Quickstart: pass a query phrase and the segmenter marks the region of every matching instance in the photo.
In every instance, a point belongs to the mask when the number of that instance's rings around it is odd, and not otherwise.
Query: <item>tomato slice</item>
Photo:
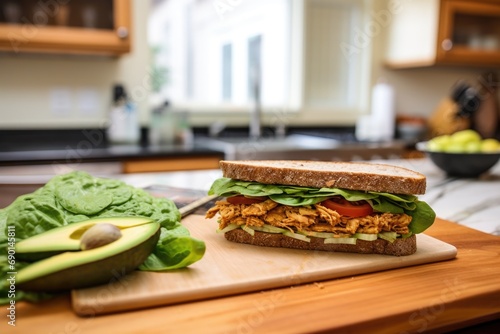
[[[321,206],[322,205],[328,208],[337,211],[341,215],[351,217],[360,217],[369,215],[373,213],[373,209],[369,203],[365,201],[350,202],[345,199],[341,197],[334,197],[321,202]]]
[[[266,200],[268,198],[266,197],[247,197],[243,195],[235,195],[237,196],[232,196],[227,198],[226,200],[230,203],[235,205],[244,204],[248,205],[251,204],[260,203]]]

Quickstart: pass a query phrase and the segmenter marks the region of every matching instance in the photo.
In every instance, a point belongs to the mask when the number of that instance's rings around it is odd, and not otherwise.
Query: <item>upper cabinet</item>
[[[391,68],[406,68],[439,65],[452,65],[475,66],[500,67],[500,0],[479,0],[475,1],[455,0],[420,0],[418,1],[405,1],[398,7],[394,9],[388,39],[386,58],[386,65]]]
[[[50,1],[30,0],[0,0],[0,51],[16,53],[27,52],[69,54],[84,54],[117,56],[129,52],[131,43],[131,23],[130,0],[54,0]]]

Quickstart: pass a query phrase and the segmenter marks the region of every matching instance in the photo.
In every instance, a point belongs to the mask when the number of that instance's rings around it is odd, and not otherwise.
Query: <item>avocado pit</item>
[[[113,242],[121,238],[122,234],[120,229],[116,226],[112,224],[106,223],[101,223],[93,226],[83,233],[80,242],[80,246],[82,250],[88,250],[104,246]]]

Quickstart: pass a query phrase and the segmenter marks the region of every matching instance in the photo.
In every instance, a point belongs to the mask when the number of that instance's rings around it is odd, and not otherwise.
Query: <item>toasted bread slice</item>
[[[397,166],[364,162],[340,162],[285,160],[250,160],[248,161],[220,161],[220,166],[224,177],[267,184],[276,184],[320,188],[324,187],[335,188],[341,188],[364,191],[386,192],[397,194],[424,194],[426,189],[426,178],[423,174]]]
[[[255,231],[253,236],[241,229],[235,229],[224,234],[226,239],[233,242],[249,244],[257,246],[277,247],[310,250],[315,250],[335,252],[364,253],[362,254],[380,254],[396,256],[404,256],[414,254],[417,249],[416,236],[414,235],[404,239],[397,239],[392,243],[383,239],[378,239],[373,241],[357,240],[356,244],[325,244],[323,239],[314,237],[310,237],[311,241],[309,242],[291,238],[281,234]]]

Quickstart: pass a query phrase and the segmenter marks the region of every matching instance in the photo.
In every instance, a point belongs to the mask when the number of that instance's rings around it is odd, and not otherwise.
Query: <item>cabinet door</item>
[[[477,65],[496,66],[500,65],[500,1],[496,0],[466,1],[452,0],[441,0],[438,40],[436,59],[437,63],[464,65]]]
[[[130,32],[131,28],[130,17],[130,0],[61,0],[55,1],[21,0],[16,1],[6,0],[0,2],[0,50],[8,52],[45,52],[65,54],[86,54],[119,55],[130,51]]]

